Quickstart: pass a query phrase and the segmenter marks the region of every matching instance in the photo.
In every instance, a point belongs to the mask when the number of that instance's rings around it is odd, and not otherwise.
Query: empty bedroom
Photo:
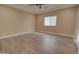
[[[79,6],[76,4],[1,4],[0,7],[0,54],[77,54],[78,52],[79,45],[78,42],[79,44],[78,35],[79,33],[78,28],[79,28],[78,24],[79,20],[78,21],[79,17],[78,18],[79,14]]]

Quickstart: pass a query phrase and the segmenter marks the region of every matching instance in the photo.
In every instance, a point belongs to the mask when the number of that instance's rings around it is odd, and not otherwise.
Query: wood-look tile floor
[[[22,35],[8,38],[4,39],[0,39],[0,53],[3,54],[75,54],[76,53],[76,49],[73,38],[64,37],[62,36],[52,35],[41,33],[30,33],[28,34]]]

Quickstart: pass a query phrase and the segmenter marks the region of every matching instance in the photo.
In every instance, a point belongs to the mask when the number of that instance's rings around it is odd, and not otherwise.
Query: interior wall
[[[78,49],[78,54],[79,52],[79,5],[77,8],[77,19],[75,29],[75,39],[74,39]]]
[[[32,31],[35,29],[35,16],[33,14],[27,13],[23,11],[13,8],[7,7],[9,6],[0,5],[0,37],[3,36],[11,35],[14,34],[27,32]]]
[[[37,15],[37,16],[36,20],[37,18],[36,23],[36,31],[40,32],[44,32],[57,33],[70,35],[74,35],[75,27],[76,15],[76,11],[77,13],[76,7],[71,7],[73,8],[68,8],[60,10],[47,13]],[[44,26],[44,17],[46,16],[57,16],[57,26],[50,27]]]

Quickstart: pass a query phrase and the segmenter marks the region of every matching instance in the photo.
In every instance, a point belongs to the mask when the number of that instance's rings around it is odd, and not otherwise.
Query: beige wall
[[[35,23],[34,25],[35,20],[35,16],[33,14],[27,13],[23,11],[17,9],[11,8],[6,6],[0,5],[0,37],[3,36],[11,35],[14,34],[26,32],[35,30],[34,29],[34,27]]]
[[[69,8],[65,9],[52,12],[48,13],[42,14],[37,15],[37,16],[36,20],[37,18],[36,23],[36,31],[41,32],[49,32],[54,33],[52,32],[57,33],[64,34],[73,35],[74,35],[74,31],[76,18],[76,7],[72,7],[74,8]],[[43,23],[45,22],[43,22],[44,20],[45,15],[46,16],[50,16],[51,15],[56,15],[57,17],[57,26],[53,27],[45,27]]]
[[[43,32],[49,32],[53,33],[51,32],[65,34],[74,35],[74,31],[76,16],[76,8],[70,8],[57,11],[47,13],[43,14],[36,15],[36,19],[35,16],[35,15],[28,13],[25,12],[14,8],[9,7],[2,5],[0,5],[0,37],[3,36],[11,35],[14,34],[26,32],[35,30],[36,28],[36,31]],[[47,27],[43,26],[43,20],[44,16],[49,16],[50,15],[56,15],[57,17],[57,26],[55,27]],[[36,25],[35,22],[35,18],[36,20]]]

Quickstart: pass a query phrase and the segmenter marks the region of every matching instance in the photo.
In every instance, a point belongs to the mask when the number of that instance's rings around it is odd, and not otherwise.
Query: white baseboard
[[[12,37],[21,35],[33,32],[35,31],[27,31],[29,32],[19,33],[6,36],[4,36],[0,37],[0,39],[2,39]]]
[[[0,39],[2,39],[12,37],[21,35],[31,33],[36,31],[27,31],[29,32],[20,33],[9,35],[0,37]],[[73,37],[75,36],[66,34],[57,33],[45,32],[41,32],[44,33],[52,34],[59,35],[69,37],[75,38]]]
[[[63,36],[70,37],[74,38],[74,35],[70,35],[66,34],[57,33],[47,32],[41,32],[44,33],[53,34]]]
[[[70,37],[75,38],[73,37],[75,36],[66,34],[56,33],[52,33],[54,34],[63,36]]]

